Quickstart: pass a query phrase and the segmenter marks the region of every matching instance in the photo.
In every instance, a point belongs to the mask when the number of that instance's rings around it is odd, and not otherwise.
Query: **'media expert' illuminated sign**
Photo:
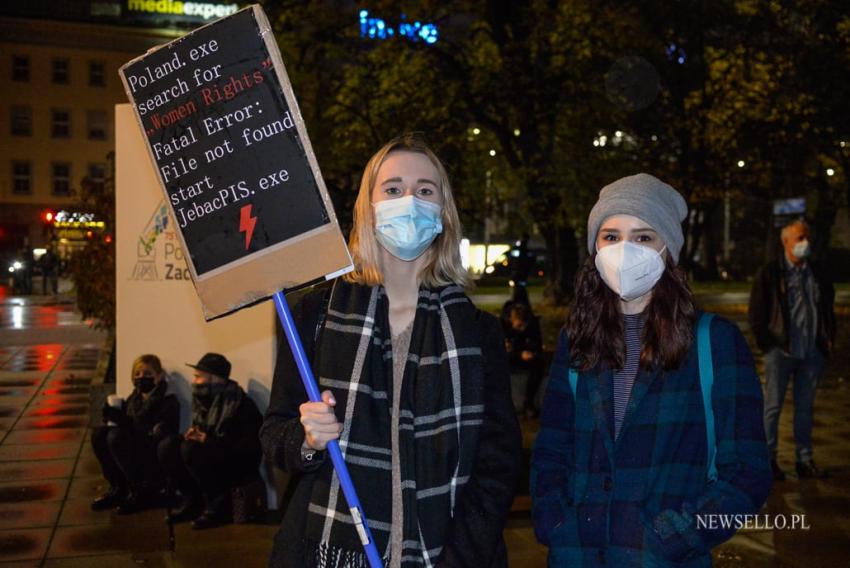
[[[222,4],[199,2],[187,2],[168,0],[128,0],[127,5],[128,12],[140,15],[159,15],[169,17],[177,17],[201,20],[208,20],[228,16],[237,12],[240,7],[236,4]]]

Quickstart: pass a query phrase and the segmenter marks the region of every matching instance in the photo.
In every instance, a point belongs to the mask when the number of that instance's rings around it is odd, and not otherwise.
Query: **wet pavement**
[[[175,527],[176,551],[169,552],[169,537],[162,508],[122,517],[110,512],[90,512],[90,501],[107,489],[89,443],[90,385],[98,381],[103,368],[105,335],[80,319],[67,297],[6,297],[0,287],[0,566],[117,566],[241,566],[265,566],[277,523],[231,525],[206,531],[192,531],[186,524]],[[832,473],[831,479],[799,481],[794,474],[790,395],[782,414],[780,462],[788,473],[788,481],[777,483],[763,514],[780,515],[805,514],[809,530],[744,530],[714,552],[716,567],[791,567],[850,566],[850,425],[846,420],[850,410],[850,321],[845,316],[839,341],[839,352],[822,385],[817,400],[814,438],[817,463]],[[505,533],[511,567],[545,567],[546,549],[535,542],[528,512],[530,501],[526,491],[517,498]],[[744,313],[738,302],[719,302],[718,311],[724,311],[747,332]],[[537,432],[537,420],[522,419],[525,445],[529,449]],[[517,397],[523,385],[515,385]]]
[[[199,533],[182,524],[175,529],[176,551],[169,552],[169,535],[162,508],[122,517],[112,512],[91,512],[89,503],[108,488],[89,443],[90,387],[103,372],[105,335],[80,318],[69,298],[41,296],[11,297],[0,287],[0,566],[90,567],[153,566],[265,566],[276,525],[232,525]]]

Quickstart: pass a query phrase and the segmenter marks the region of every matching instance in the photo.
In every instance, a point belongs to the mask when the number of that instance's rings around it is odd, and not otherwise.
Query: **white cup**
[[[107,402],[108,406],[118,409],[122,408],[124,403],[124,399],[118,395],[112,394],[107,396]],[[108,421],[107,424],[109,426],[118,426],[114,421]]]

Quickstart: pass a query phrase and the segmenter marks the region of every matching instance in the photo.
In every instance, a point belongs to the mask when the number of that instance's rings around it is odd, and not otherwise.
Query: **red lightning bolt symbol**
[[[240,213],[240,232],[245,232],[245,248],[248,249],[251,241],[257,218],[251,216],[252,205],[249,204],[242,207]]]

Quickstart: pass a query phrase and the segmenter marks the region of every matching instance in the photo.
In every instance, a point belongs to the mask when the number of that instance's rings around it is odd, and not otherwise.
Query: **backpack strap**
[[[710,328],[714,315],[710,313],[703,313],[698,323],[697,336],[698,357],[700,381],[705,414],[708,457],[708,477],[709,481],[717,480],[715,427],[714,414],[712,404],[712,389],[714,378],[713,365],[711,347]]]
[[[716,465],[716,446],[714,416],[712,404],[712,389],[714,378],[713,365],[711,347],[710,328],[714,313],[703,313],[699,320],[697,333],[699,372],[705,417],[708,454],[708,481],[715,481],[718,476]],[[568,373],[570,386],[574,400],[576,396],[578,375],[577,369],[570,367]]]
[[[578,373],[576,369],[570,367],[568,375],[569,377],[569,381],[572,393],[574,399],[575,401],[577,387]]]

